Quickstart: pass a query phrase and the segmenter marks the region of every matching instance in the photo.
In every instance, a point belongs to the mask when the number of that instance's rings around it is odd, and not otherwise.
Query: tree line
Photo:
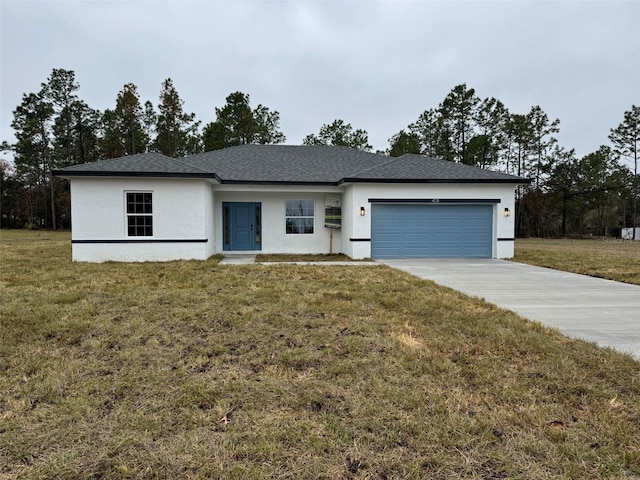
[[[619,235],[620,227],[638,225],[637,201],[639,196],[638,149],[640,142],[640,107],[634,105],[624,115],[622,122],[611,130],[608,137],[610,144],[601,146],[594,152],[579,158],[573,150],[559,145],[556,136],[560,128],[560,119],[550,119],[540,106],[533,106],[528,113],[511,113],[500,100],[493,98],[479,99],[474,89],[462,84],[453,88],[438,107],[425,110],[415,122],[391,137],[388,153],[394,157],[410,152],[531,178],[531,185],[518,187],[516,194],[516,236]]]
[[[68,183],[52,176],[53,170],[73,165],[153,151],[176,157],[248,143],[282,143],[286,138],[279,129],[279,113],[261,105],[251,109],[249,95],[238,92],[230,94],[224,107],[215,109],[216,119],[202,128],[194,113],[185,112],[184,104],[170,78],[162,83],[157,106],[149,101],[142,102],[136,86],[132,83],[126,83],[116,97],[114,108],[101,111],[92,108],[78,96],[79,85],[72,70],[54,69],[38,92],[25,94],[13,113],[12,127],[17,140],[12,144],[3,141],[1,150],[12,153],[13,163],[0,159],[0,218],[2,227],[17,227],[68,228],[70,224],[70,203]]]
[[[176,157],[245,144],[279,144],[287,140],[280,128],[280,113],[260,104],[252,109],[249,94],[234,92],[227,96],[225,105],[214,108],[215,120],[203,126],[193,113],[185,111],[184,104],[170,78],[162,82],[157,104],[141,100],[135,84],[127,83],[117,95],[113,109],[96,110],[80,99],[74,71],[55,68],[38,92],[25,94],[13,113],[14,143],[2,142],[2,151],[11,152],[13,163],[0,159],[0,219],[2,227],[70,228],[69,183],[52,176],[52,170],[76,164],[153,151]],[[640,185],[637,168],[640,133],[640,107],[633,106],[609,135],[610,143],[581,158],[572,150],[560,146],[555,136],[559,132],[560,120],[549,118],[540,106],[533,106],[528,113],[511,113],[501,101],[494,98],[479,99],[474,89],[462,84],[454,87],[438,106],[426,110],[412,123],[391,137],[387,149],[378,153],[394,156],[410,153],[433,157],[530,178],[531,185],[519,187],[516,193],[516,235],[524,236],[608,235],[623,226],[637,225],[637,203]],[[371,151],[367,131],[353,127],[342,119],[337,119],[302,139],[306,145],[339,145]],[[631,160],[631,169],[624,164],[624,159]]]

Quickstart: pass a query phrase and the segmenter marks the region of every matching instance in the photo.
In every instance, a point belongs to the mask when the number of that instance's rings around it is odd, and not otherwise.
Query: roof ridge
[[[458,165],[466,167],[474,168],[481,168],[475,166],[466,164],[464,163],[446,159],[439,157],[428,156],[421,154],[410,153],[406,153],[397,158],[399,159],[404,157],[411,158],[420,157],[427,160],[431,161],[435,161],[448,164]]]
[[[140,156],[157,155],[161,156],[167,159],[171,159],[173,158],[159,152],[152,151],[148,152],[143,152],[139,153],[129,154],[122,155],[118,157],[113,157],[100,159],[93,162],[86,162],[79,164],[74,165],[94,164],[98,164],[112,161],[117,159],[130,158],[136,156]]]

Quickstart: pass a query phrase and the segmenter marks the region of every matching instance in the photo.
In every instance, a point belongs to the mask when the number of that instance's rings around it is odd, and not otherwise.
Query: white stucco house
[[[158,153],[146,153],[73,166],[55,171],[55,175],[70,180],[72,209],[72,260],[87,262],[120,261],[166,261],[180,259],[205,259],[214,254],[249,253],[343,253],[355,259],[372,258],[472,257],[509,258],[514,254],[514,206],[515,186],[530,182],[523,178],[417,155],[406,155],[396,158],[335,146],[245,145],[178,158],[170,158]]]

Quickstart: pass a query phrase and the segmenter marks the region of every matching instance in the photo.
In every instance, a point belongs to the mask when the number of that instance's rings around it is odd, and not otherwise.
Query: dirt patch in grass
[[[515,252],[514,261],[576,273],[589,275],[632,284],[640,285],[640,241],[604,239],[583,240],[565,239],[517,239],[515,245]]]
[[[134,264],[71,264],[68,234],[37,240],[25,232],[25,240],[2,237],[0,283],[0,478],[324,478],[328,479],[453,478],[632,478],[640,475],[640,364],[628,356],[565,337],[484,302],[385,267],[341,268],[287,265],[218,266],[217,260]]]

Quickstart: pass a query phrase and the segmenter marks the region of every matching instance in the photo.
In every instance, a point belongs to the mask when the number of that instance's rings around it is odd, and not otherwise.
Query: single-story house
[[[329,146],[244,145],[177,158],[170,158],[158,153],[146,153],[72,166],[55,171],[55,175],[70,180],[71,196],[73,260],[91,262],[114,261],[166,261],[178,259],[205,259],[214,254],[247,253],[342,253],[355,259],[376,258],[470,257],[509,258],[514,254],[514,199],[516,186],[530,180],[505,174],[418,155],[406,155],[396,158],[343,147]]]

